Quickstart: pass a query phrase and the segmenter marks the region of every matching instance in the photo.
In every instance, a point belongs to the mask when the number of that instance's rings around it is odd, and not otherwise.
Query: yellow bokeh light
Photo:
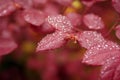
[[[76,9],[81,9],[82,7],[82,5],[80,1],[78,0],[76,0],[72,2],[72,7],[74,7]]]

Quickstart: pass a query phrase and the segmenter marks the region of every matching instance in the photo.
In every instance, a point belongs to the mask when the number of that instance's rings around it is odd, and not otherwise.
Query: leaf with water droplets
[[[120,80],[120,76],[119,78],[120,74],[119,76],[120,72],[119,74],[120,66],[119,67],[120,62],[120,51],[115,51],[111,54],[115,54],[113,56],[104,61],[105,62],[101,69],[100,76],[101,80]]]
[[[119,46],[117,44],[110,41],[105,41],[103,42],[102,42],[91,47],[91,48],[87,50],[85,54],[82,62],[85,63],[89,64],[90,65],[103,65],[105,60],[111,58],[109,57],[113,57],[115,54],[114,55],[115,51],[116,51],[120,50]]]
[[[57,30],[64,32],[72,32],[73,27],[70,21],[69,20],[66,16],[58,15],[56,16],[48,16],[46,19],[46,21],[50,24]]]
[[[118,65],[120,62],[120,49],[119,45],[111,41],[108,41],[103,38],[102,35],[96,32],[92,31],[84,31],[84,32],[80,34],[78,39],[79,39],[80,44],[84,47],[87,48],[87,51],[86,51],[82,61],[82,63],[85,63],[89,65],[95,65],[93,66],[99,65],[103,65],[101,71],[100,76],[101,80],[110,80],[113,78],[113,74],[115,79],[113,80],[119,80],[120,78],[118,76],[120,73],[118,72],[119,70],[119,68],[115,69]],[[115,72],[116,70],[116,74]]]
[[[113,80],[120,80],[120,62],[119,62],[117,67],[114,73],[114,77]]]
[[[85,48],[89,49],[90,47],[103,42],[105,41],[103,37],[100,33],[98,33],[95,31],[85,31],[81,33],[76,35],[77,37],[77,39],[80,45]]]
[[[91,13],[90,14],[86,14],[83,18],[83,21],[86,26],[90,29],[93,29],[98,30],[104,28],[104,23],[101,18],[101,17],[98,16],[98,15]]]
[[[62,32],[56,31],[55,33],[51,34],[49,34],[46,36],[39,42],[36,50],[37,52],[40,51],[46,50],[55,49],[60,47],[66,42],[65,39],[66,36],[65,36],[64,32]]]

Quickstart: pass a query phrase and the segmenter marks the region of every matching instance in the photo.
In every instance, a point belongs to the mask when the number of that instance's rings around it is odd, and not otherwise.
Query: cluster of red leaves
[[[15,43],[10,31],[9,32],[10,25],[12,21],[7,20],[11,17],[13,12],[21,11],[22,13],[22,18],[21,20],[19,16],[20,21],[16,18],[18,18],[18,14],[16,12],[17,16],[13,18],[16,20],[15,23],[19,23],[19,25],[22,25],[27,26],[26,22],[32,25],[30,27],[40,33],[47,33],[47,34],[38,44],[36,50],[37,52],[50,50],[54,49],[59,48],[64,45],[70,40],[74,40],[75,42],[79,43],[80,47],[82,47],[86,49],[86,51],[83,57],[82,63],[95,66],[102,66],[101,69],[100,76],[100,80],[120,80],[120,64],[119,66],[120,60],[120,47],[115,41],[104,38],[102,33],[101,30],[104,30],[106,27],[101,17],[93,12],[87,14],[83,12],[82,16],[80,13],[74,12],[70,13],[66,15],[62,15],[65,14],[59,11],[63,9],[64,8],[70,6],[73,0],[50,0],[52,1],[46,0],[7,0],[7,4],[5,0],[1,0],[0,3],[0,55],[4,55],[9,53],[17,48],[17,44]],[[81,0],[81,1],[85,6],[90,8],[92,5],[93,7],[95,3],[97,3],[105,1],[107,2],[107,0]],[[111,4],[114,8],[116,12],[120,13],[120,0],[111,0]],[[115,24],[116,38],[117,36],[119,40],[120,38],[120,25],[118,24],[117,24],[117,28]],[[88,29],[81,28],[83,27],[78,28],[78,26],[83,26]],[[56,5],[56,4],[60,4],[57,8]],[[47,75],[49,73],[43,73]],[[118,23],[119,22],[115,22],[113,23]],[[10,17],[9,18],[5,18],[8,17]],[[55,4],[52,3],[57,3]]]
[[[118,65],[119,67],[120,53],[120,46],[115,43],[111,41],[105,40],[103,36],[99,33],[95,31],[84,31],[76,33],[69,22],[70,21],[66,22],[65,16],[58,15],[58,16],[53,17],[48,17],[47,19],[48,23],[52,25],[56,30],[54,33],[48,35],[40,41],[39,45],[38,43],[37,51],[53,49],[60,47],[66,42],[66,40],[73,38],[79,42],[81,46],[87,49],[83,58],[83,61],[81,62],[91,65],[101,65],[103,66],[101,70],[101,80],[112,79],[114,74],[115,77],[119,74],[119,72],[115,74],[113,73],[117,71],[116,69]],[[98,25],[103,25],[99,19],[97,19],[99,24]],[[103,28],[103,26],[98,26],[101,28],[99,29]],[[94,18],[91,19],[93,20],[92,22],[94,23]],[[113,80],[119,80],[115,78],[115,79]],[[91,22],[90,25],[91,27]],[[96,27],[95,28],[96,30]],[[109,72],[110,71],[112,72]],[[111,75],[113,76],[110,76]]]

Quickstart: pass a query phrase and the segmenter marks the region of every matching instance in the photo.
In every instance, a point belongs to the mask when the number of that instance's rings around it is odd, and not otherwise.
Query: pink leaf
[[[73,26],[80,26],[81,24],[81,15],[76,13],[70,13],[66,15],[69,19],[71,22]]]
[[[90,29],[95,29],[96,30],[104,28],[104,24],[101,18],[101,17],[98,16],[92,13],[88,14],[87,14],[83,17],[83,21],[86,26]]]
[[[82,3],[88,7],[90,7],[97,1],[93,0],[82,0]]]
[[[58,15],[60,12],[60,6],[55,7],[57,6],[56,5],[51,3],[47,3],[46,7],[45,5],[43,10],[47,15],[51,16],[49,15]]]
[[[5,55],[11,52],[17,48],[17,44],[15,42],[12,38],[9,32],[7,31],[2,31],[0,37],[0,56],[3,55]]]
[[[33,5],[33,1],[31,0],[14,0],[15,4],[19,5],[17,6],[25,9],[31,8]]]
[[[120,0],[112,0],[112,4],[116,11],[120,13]]]
[[[33,0],[34,6],[35,6],[38,5],[36,6],[45,5],[46,4],[48,0]]]
[[[15,12],[16,8],[12,0],[0,0],[0,16],[5,16],[11,14],[14,10]]]
[[[103,65],[106,59],[110,59],[109,58],[114,56],[117,51],[118,53],[118,50],[120,50],[119,46],[117,44],[110,41],[105,41],[107,42],[102,42],[98,44],[95,45],[86,51],[85,55],[82,62],[92,65]]]
[[[120,25],[117,25],[115,30],[117,31],[115,33],[117,38],[120,39]]]
[[[45,17],[44,13],[38,10],[32,9],[28,9],[24,11],[23,14],[25,21],[27,21],[27,22],[32,24],[36,26],[39,26],[44,23]]]
[[[37,51],[48,50],[58,48],[62,46],[66,41],[65,42],[65,37],[66,37],[64,33],[62,32],[56,31],[55,33],[51,34],[49,34],[42,39],[38,44],[36,51],[39,52]]]
[[[0,38],[0,56],[3,55],[5,55],[11,52],[18,47],[17,46],[17,45],[14,41],[14,40],[2,38]]]
[[[8,27],[8,23],[9,19],[7,18],[0,18],[0,32],[1,34],[2,30],[6,29]]]
[[[47,34],[52,33],[56,30],[48,23],[46,22],[44,23],[43,24],[40,29],[40,32],[47,33]]]
[[[118,63],[118,65],[114,73],[114,77],[113,80],[120,80],[120,63]]]
[[[100,77],[101,79],[99,80],[111,80],[113,78],[113,74],[115,79],[113,80],[119,80],[119,77],[115,77],[120,73],[115,72],[117,73],[115,74],[114,75],[115,69],[118,65],[118,61],[120,61],[120,49],[119,45],[118,45],[115,43],[111,41],[106,41],[102,36],[102,35],[96,32],[90,31],[84,31],[84,32],[80,34],[78,40],[83,47],[87,48],[87,51],[86,51],[82,61],[82,63],[85,63],[89,65],[103,65],[101,70]]]
[[[106,1],[104,0],[81,0],[83,4],[87,6],[88,7],[90,7],[95,3],[99,1]]]
[[[61,5],[65,6],[69,6],[72,2],[74,0],[53,0],[56,2]]]
[[[105,41],[101,34],[100,34],[95,31],[85,31],[81,33],[76,35],[79,43],[80,43],[81,46],[88,49],[93,46],[97,44],[101,43]]]
[[[72,29],[73,27],[71,23],[67,17],[60,15],[56,15],[58,16],[47,16],[49,17],[45,20],[50,24],[56,29],[63,32],[72,32]]]
[[[103,62],[105,62],[103,66],[102,67],[100,75],[101,80],[119,80],[120,78],[118,75],[119,74],[118,70],[119,71],[120,57],[120,51],[116,51],[111,54],[113,54],[115,55],[109,58],[105,61]]]

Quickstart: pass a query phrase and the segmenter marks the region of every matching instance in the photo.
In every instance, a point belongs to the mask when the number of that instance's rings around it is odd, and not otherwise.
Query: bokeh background
[[[35,26],[31,24],[28,23],[23,19],[22,14],[23,9],[19,9],[6,16],[2,17],[0,17],[0,26],[7,26],[7,29],[11,34],[13,38],[18,45],[18,47],[13,51],[6,55],[4,55],[0,56],[0,80],[97,80],[99,76],[99,73],[101,66],[91,66],[81,63],[82,58],[86,50],[76,43],[73,42],[75,41],[70,40],[67,44],[60,48],[54,50],[46,51],[36,52],[37,43],[47,34],[40,26]],[[37,5],[37,1],[34,5],[34,9],[40,10],[44,10],[50,14],[54,15],[58,13],[66,15],[73,12],[82,15],[85,13],[90,13],[92,12],[101,16],[106,26],[106,31],[102,31],[104,35],[105,33],[111,35],[107,38],[112,39],[119,42],[119,41],[115,36],[114,37],[115,33],[113,30],[110,34],[109,33],[114,23],[117,19],[118,14],[116,13],[111,5],[111,4],[110,0],[107,0],[102,2],[98,2],[94,4],[95,5],[88,8],[85,4],[83,4],[81,0],[74,0],[70,2],[70,5],[67,5],[62,2],[53,2],[50,0],[38,0],[39,3]],[[83,24],[82,26],[77,26],[79,29],[84,28]],[[26,4],[24,1],[24,5],[28,5],[29,0],[28,1],[26,0]],[[18,8],[20,6],[16,4]],[[51,33],[53,32],[49,31],[47,32]]]

